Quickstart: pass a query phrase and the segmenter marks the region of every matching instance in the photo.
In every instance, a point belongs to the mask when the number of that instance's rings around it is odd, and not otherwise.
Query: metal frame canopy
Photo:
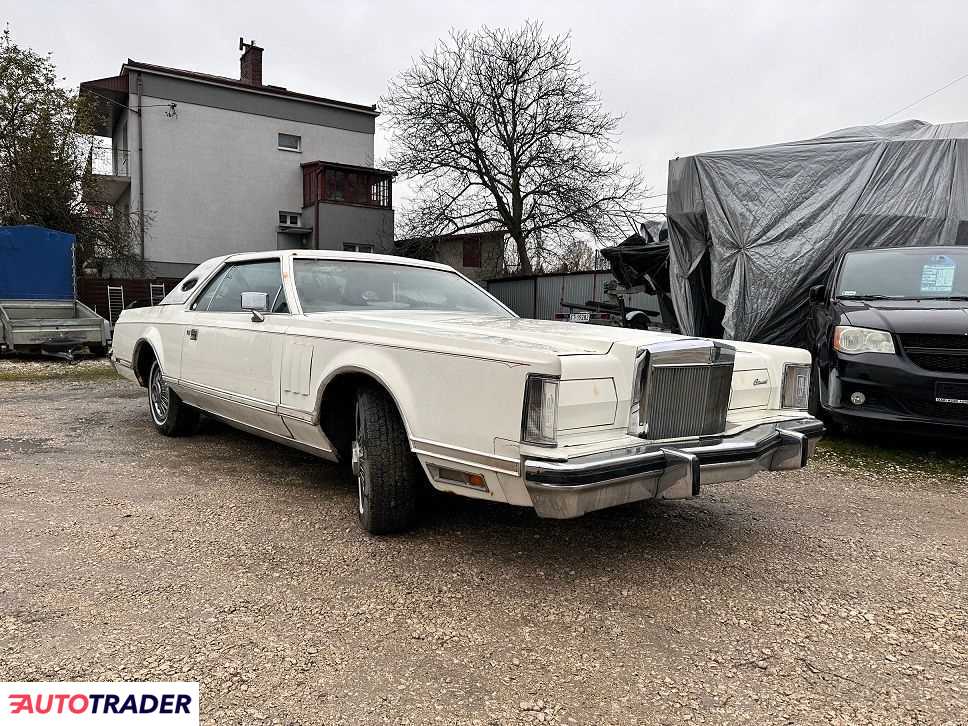
[[[779,344],[808,345],[805,336],[809,287],[825,282],[833,264],[845,250],[860,248],[968,244],[968,122],[934,125],[912,120],[886,125],[847,128],[813,139],[746,149],[712,152],[670,160],[667,207],[670,242],[670,277],[675,308],[684,333]]]

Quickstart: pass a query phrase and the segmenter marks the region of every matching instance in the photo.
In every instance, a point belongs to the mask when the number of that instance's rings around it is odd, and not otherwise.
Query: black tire
[[[182,401],[175,392],[170,389],[164,381],[162,371],[156,359],[151,365],[148,378],[148,395],[149,413],[156,429],[165,436],[175,437],[190,435],[196,430],[199,420],[199,412]]]
[[[355,435],[352,444],[353,468],[358,490],[358,512],[361,525],[365,531],[377,535],[396,533],[411,529],[416,524],[422,479],[422,472],[416,457],[411,451],[405,429],[394,403],[385,392],[375,387],[368,387],[360,390],[357,398],[355,414]]]
[[[107,350],[104,345],[95,345],[91,344],[93,345],[88,345],[88,349],[91,355],[98,357],[105,357]]]

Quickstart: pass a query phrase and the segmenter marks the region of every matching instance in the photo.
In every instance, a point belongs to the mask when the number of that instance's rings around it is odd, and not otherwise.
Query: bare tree
[[[390,150],[387,165],[415,181],[415,198],[403,221],[407,236],[426,236],[472,230],[505,230],[515,244],[521,272],[531,273],[536,260],[549,260],[579,237],[600,239],[618,235],[639,210],[644,185],[639,173],[627,173],[616,151],[618,118],[607,113],[593,87],[571,56],[569,35],[547,36],[539,23],[529,22],[517,30],[483,28],[477,32],[453,32],[393,81],[381,103],[389,120]]]

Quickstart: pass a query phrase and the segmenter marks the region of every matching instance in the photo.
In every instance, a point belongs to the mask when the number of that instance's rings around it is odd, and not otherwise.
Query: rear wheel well
[[[320,425],[324,433],[336,451],[340,462],[347,463],[351,460],[351,445],[355,435],[355,407],[360,388],[372,387],[382,390],[393,403],[402,422],[403,418],[392,394],[375,378],[365,373],[357,372],[340,373],[327,383],[320,404]]]
[[[155,352],[151,345],[146,341],[142,340],[136,345],[133,356],[133,367],[139,383],[142,387],[147,387],[152,363],[157,359]]]

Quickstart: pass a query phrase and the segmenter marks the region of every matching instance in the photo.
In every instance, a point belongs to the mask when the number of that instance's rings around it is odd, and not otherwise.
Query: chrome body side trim
[[[283,416],[290,418],[295,419],[311,424],[315,423],[315,418],[312,413],[307,412],[287,406],[279,405],[277,408],[278,413]]]
[[[277,406],[273,403],[212,387],[192,382],[182,379],[176,379],[165,375],[165,380],[170,386],[175,387],[180,396],[184,391],[192,391],[240,405],[273,413],[277,413]]]
[[[564,462],[529,459],[525,462],[526,487],[539,516],[558,518],[576,517],[587,512],[619,504],[651,498],[678,498],[698,495],[702,484],[745,479],[761,470],[789,470],[804,467],[824,431],[823,423],[811,417],[796,420],[758,425],[733,436],[705,437],[689,441],[676,442],[676,446],[648,444],[580,457]]]
[[[513,476],[519,476],[521,469],[520,460],[447,445],[439,442],[416,438],[411,438],[412,451],[416,454],[466,465],[476,466],[496,472]]]
[[[246,396],[232,393],[219,389],[166,376],[165,381],[186,403],[213,416],[248,426],[267,435],[280,437],[285,441],[294,441],[292,433],[276,410],[275,404]]]
[[[240,422],[227,416],[214,413],[206,410],[207,415],[237,429],[310,454],[329,461],[336,462],[338,457],[332,452],[298,440],[277,434],[255,426]]]

